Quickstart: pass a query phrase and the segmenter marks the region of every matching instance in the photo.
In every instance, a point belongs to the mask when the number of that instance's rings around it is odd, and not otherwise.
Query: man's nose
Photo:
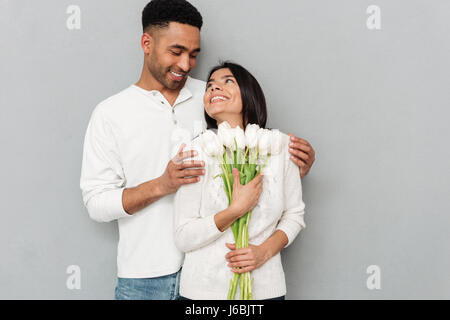
[[[186,73],[189,72],[190,68],[190,64],[189,57],[188,55],[181,55],[181,56],[178,62],[178,66],[182,71]]]

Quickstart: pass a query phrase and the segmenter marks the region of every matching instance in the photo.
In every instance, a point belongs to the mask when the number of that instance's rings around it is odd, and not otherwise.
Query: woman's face
[[[204,97],[204,104],[206,113],[212,118],[219,122],[228,121],[231,119],[242,119],[242,102],[240,89],[238,84],[229,68],[224,68],[216,71],[212,74],[207,83],[206,90]]]

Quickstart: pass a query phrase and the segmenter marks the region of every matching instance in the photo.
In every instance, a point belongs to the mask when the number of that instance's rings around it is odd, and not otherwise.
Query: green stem
[[[223,174],[224,178],[224,182],[226,190],[226,193],[228,200],[230,206],[231,202],[232,196],[231,198],[232,192],[232,187],[230,186],[230,182],[228,176],[228,175],[225,171]],[[226,170],[222,164],[222,169],[223,171]]]
[[[266,158],[266,159],[262,167],[261,167],[257,170],[256,175],[258,174],[263,170],[267,163],[270,157],[270,153]]]
[[[219,162],[221,165],[222,171],[224,174],[224,175],[226,182],[227,191],[229,195],[230,195],[229,200],[231,199],[232,187],[229,180],[227,172],[228,172],[227,168],[225,166],[227,165],[221,162],[219,156],[218,158]],[[230,201],[229,201],[230,203],[232,202]]]
[[[244,300],[248,300],[252,299],[252,290],[253,280],[249,271],[243,274],[234,274],[230,284],[228,295],[228,300],[234,300],[238,284],[240,288],[240,299]],[[252,214],[252,210],[246,213],[246,214],[232,224],[235,241],[236,249],[238,249],[249,246],[248,226]],[[245,184],[246,184],[262,171],[266,165],[270,156],[268,155],[263,165],[256,171],[256,164],[249,164],[250,170],[246,169],[247,174],[245,180]],[[234,152],[234,163],[236,166],[236,152]],[[247,149],[244,156],[245,158],[247,155],[248,149]],[[244,165],[244,163],[240,167],[241,171]]]
[[[242,276],[241,275],[239,283],[240,289],[240,299],[243,300],[244,300],[244,277]]]
[[[247,296],[247,300],[251,300],[252,298],[252,291],[251,276],[250,278],[251,274],[250,272],[247,272],[247,285],[248,289]]]
[[[236,244],[236,249],[238,249],[242,248],[242,231],[244,224],[244,216],[238,219],[238,236]]]
[[[232,280],[230,280],[230,286],[228,294],[228,300],[234,300],[236,294],[238,282],[240,281],[240,274],[234,273]]]
[[[237,144],[236,139],[234,139],[235,145],[235,150],[233,152],[233,162],[234,166],[232,167],[237,168],[237,161],[236,157],[237,151]]]
[[[243,290],[244,291],[243,300],[247,300],[247,291],[248,287],[247,286],[246,273],[244,273],[243,286],[244,287]]]

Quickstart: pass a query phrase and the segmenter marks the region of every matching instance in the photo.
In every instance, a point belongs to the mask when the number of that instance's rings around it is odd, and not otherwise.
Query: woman
[[[250,270],[253,278],[253,299],[284,299],[286,292],[285,278],[281,262],[280,251],[291,243],[305,224],[303,219],[304,207],[298,166],[290,161],[288,149],[289,137],[283,133],[283,146],[281,154],[271,156],[263,172],[246,185],[235,184],[232,195],[232,202],[229,207],[221,178],[213,179],[216,175],[221,173],[221,168],[201,150],[198,139],[193,140],[193,146],[199,153],[198,157],[206,162],[205,173],[198,183],[181,186],[175,196],[175,242],[179,249],[186,253],[180,280],[180,297],[191,299],[226,299],[233,272],[242,273]],[[237,64],[226,62],[212,69],[209,75],[204,99],[205,115],[209,129],[214,129],[225,120],[232,127],[240,126],[243,130],[250,123],[265,127],[267,116],[266,105],[264,95],[256,79],[245,69]],[[235,250],[233,234],[230,227],[233,222],[250,210],[254,209],[249,226],[249,248]],[[234,181],[239,181],[239,172],[233,169]]]

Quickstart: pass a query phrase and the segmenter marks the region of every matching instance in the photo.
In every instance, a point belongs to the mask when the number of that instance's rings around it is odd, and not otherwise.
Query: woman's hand
[[[260,267],[275,255],[279,253],[288,243],[288,238],[284,231],[276,230],[268,239],[258,246],[252,245],[251,244],[246,248],[236,249],[234,244],[226,243],[226,245],[231,251],[224,256],[229,263],[228,266],[232,268],[231,272],[242,273],[256,269]],[[235,269],[239,267],[242,269]]]
[[[232,204],[231,202],[230,208],[233,211],[238,213],[239,218],[255,207],[259,199],[259,197],[262,191],[262,187],[263,175],[259,174],[251,181],[245,185],[240,185],[240,178],[239,171],[234,167],[232,171],[234,183],[233,181]]]
[[[226,254],[225,259],[229,262],[228,266],[232,268],[232,272],[240,274],[246,272],[251,271],[260,267],[270,258],[269,252],[262,246],[248,245],[250,246],[246,248],[236,249],[234,244],[226,243],[226,246],[232,251]]]

